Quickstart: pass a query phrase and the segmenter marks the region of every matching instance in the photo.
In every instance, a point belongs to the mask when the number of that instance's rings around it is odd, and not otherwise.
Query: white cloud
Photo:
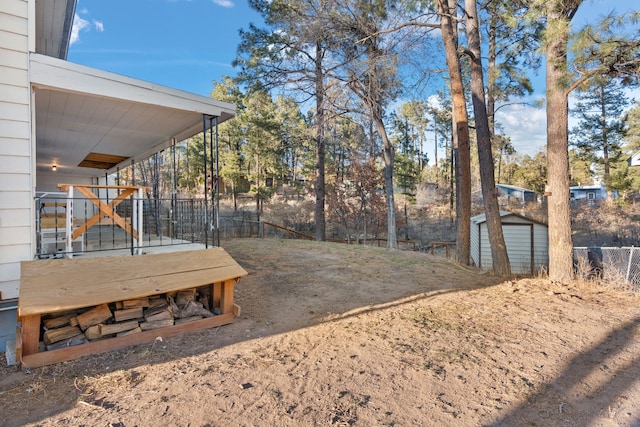
[[[72,45],[78,42],[80,32],[84,30],[88,30],[90,27],[89,21],[82,18],[77,14],[75,14],[74,17],[72,29],[71,33],[70,44]]]
[[[233,1],[229,0],[212,0],[213,2],[213,3],[226,8],[233,8],[235,5]]]
[[[524,103],[507,106],[498,110],[496,114],[496,122],[503,126],[503,131],[505,135],[511,138],[511,142],[516,150],[521,155],[528,155],[532,156],[544,149],[546,145],[546,112],[545,108],[538,108]]]
[[[94,28],[99,32],[103,32],[104,30],[104,25],[102,21],[93,20]]]

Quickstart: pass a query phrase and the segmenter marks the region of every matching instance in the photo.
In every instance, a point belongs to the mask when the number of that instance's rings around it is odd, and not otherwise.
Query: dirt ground
[[[0,367],[0,425],[69,426],[508,426],[640,426],[640,309],[638,297],[632,291],[581,282],[568,287],[534,279],[504,280],[421,253],[299,241],[245,239],[223,242],[223,246],[249,273],[237,287],[236,301],[243,311],[233,324],[112,352],[24,372],[5,366]]]

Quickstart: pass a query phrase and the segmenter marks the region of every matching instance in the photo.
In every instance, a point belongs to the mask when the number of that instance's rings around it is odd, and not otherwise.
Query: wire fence
[[[620,282],[632,284],[636,286],[640,286],[640,247],[576,247],[573,252],[574,254],[574,266],[577,273],[588,279],[601,279],[608,282]]]

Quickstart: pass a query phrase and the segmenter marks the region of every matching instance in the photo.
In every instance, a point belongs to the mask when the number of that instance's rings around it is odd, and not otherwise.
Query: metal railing
[[[201,199],[139,199],[132,196],[118,204],[114,209],[114,215],[104,215],[89,199],[80,197],[68,198],[65,193],[45,193],[38,195],[35,201],[36,207],[37,257],[44,258],[59,257],[71,254],[117,250],[127,250],[133,253],[141,248],[200,243],[207,245],[214,243],[214,229],[212,205]],[[67,245],[67,233],[71,230],[71,251]],[[107,198],[98,198],[107,205],[111,201]],[[72,211],[69,216],[67,210],[71,207]]]

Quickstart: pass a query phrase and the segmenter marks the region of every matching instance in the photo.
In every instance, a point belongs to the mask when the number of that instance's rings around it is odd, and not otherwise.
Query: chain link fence
[[[632,284],[636,286],[640,286],[640,247],[577,247],[573,249],[574,261],[574,266],[578,275],[588,279],[601,279],[608,282],[627,283]]]

